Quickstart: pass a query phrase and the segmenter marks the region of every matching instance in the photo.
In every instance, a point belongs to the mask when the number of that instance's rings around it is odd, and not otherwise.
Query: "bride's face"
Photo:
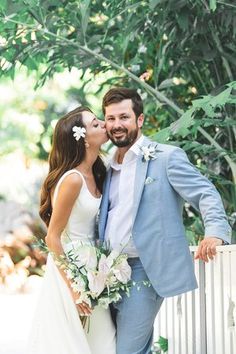
[[[85,140],[89,145],[90,146],[99,146],[99,147],[103,144],[108,141],[108,138],[105,127],[105,123],[97,118],[93,113],[86,111],[82,112],[83,122],[85,126],[86,131]]]

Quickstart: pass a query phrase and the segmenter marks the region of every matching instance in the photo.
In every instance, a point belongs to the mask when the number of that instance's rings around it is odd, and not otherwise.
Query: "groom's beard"
[[[107,132],[107,134],[110,139],[113,143],[115,145],[118,147],[125,147],[133,144],[135,141],[138,135],[138,127],[136,127],[136,129],[131,130],[133,131],[128,132],[128,130],[124,128],[114,129],[113,129],[109,132]],[[115,133],[123,133],[125,134],[121,137],[115,137],[113,134]]]

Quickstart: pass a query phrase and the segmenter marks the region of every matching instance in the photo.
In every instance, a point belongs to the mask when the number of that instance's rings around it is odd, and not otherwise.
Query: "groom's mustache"
[[[109,132],[111,132],[111,134],[116,133],[127,133],[127,129],[116,128],[118,129],[113,129]]]

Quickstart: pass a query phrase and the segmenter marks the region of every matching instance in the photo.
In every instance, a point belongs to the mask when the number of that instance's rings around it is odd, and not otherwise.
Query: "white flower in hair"
[[[83,138],[85,137],[86,129],[83,127],[81,127],[73,126],[72,131],[74,132],[73,136],[75,137],[76,141],[80,141],[79,140],[82,136]]]

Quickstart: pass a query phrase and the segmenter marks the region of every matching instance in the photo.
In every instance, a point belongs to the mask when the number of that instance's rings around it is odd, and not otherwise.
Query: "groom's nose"
[[[119,129],[121,127],[121,123],[120,119],[116,119],[113,121],[112,128],[115,129]]]

